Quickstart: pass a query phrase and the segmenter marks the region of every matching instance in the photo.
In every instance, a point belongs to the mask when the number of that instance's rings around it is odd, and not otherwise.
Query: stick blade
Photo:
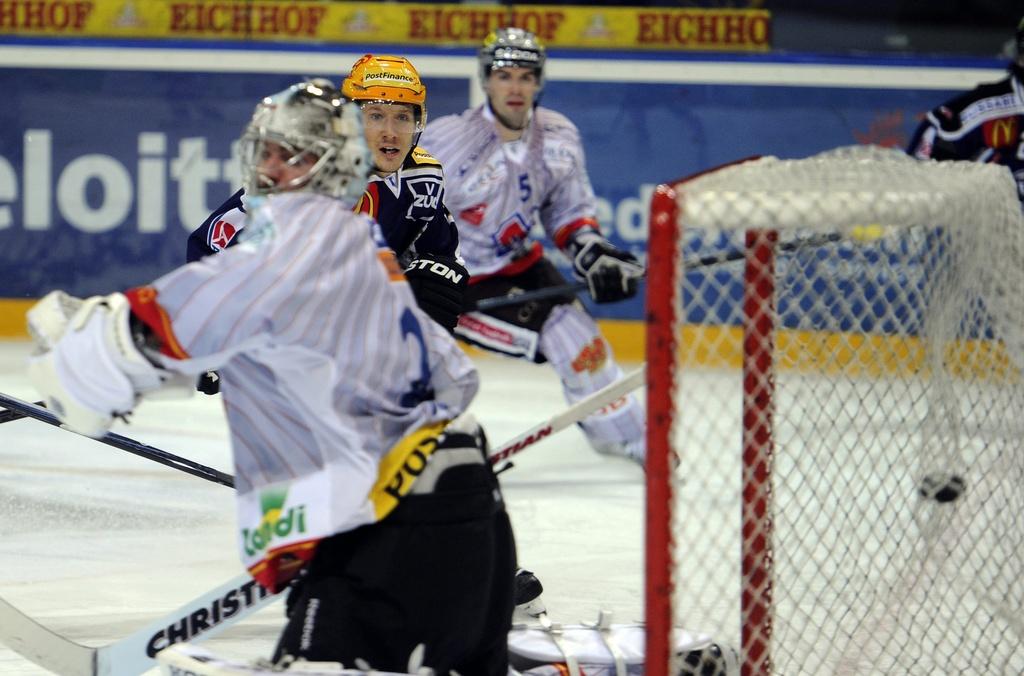
[[[36,664],[52,672],[66,676],[95,676],[96,649],[81,645],[44,627],[28,617],[5,600],[0,599],[0,640],[16,652]]]

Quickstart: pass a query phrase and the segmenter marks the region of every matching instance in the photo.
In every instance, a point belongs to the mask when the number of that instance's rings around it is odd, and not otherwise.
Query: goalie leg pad
[[[110,427],[113,417],[131,412],[141,394],[158,388],[169,374],[153,365],[136,348],[129,324],[130,307],[125,296],[120,293],[102,297],[98,296],[81,301],[73,315],[67,317],[66,310],[71,305],[50,294],[30,310],[28,317],[30,331],[37,341],[37,354],[29,360],[29,377],[48,405],[70,430],[92,437],[102,437]]]
[[[641,676],[644,672],[646,632],[642,624],[600,624],[600,618],[597,624],[562,625],[548,621],[535,625],[518,625],[508,634],[510,666],[527,676],[565,673],[574,664],[586,676]],[[672,648],[679,669],[672,676],[740,676],[738,655],[734,649],[715,642],[710,636],[676,628],[673,633]]]
[[[279,676],[285,672],[290,676],[365,676],[370,673],[379,676],[391,676],[397,672],[366,671],[362,669],[349,669],[336,662],[318,662],[296,661],[281,665],[262,660],[247,662],[218,656],[207,650],[185,643],[178,643],[159,652],[156,657],[161,669],[161,674],[168,676],[179,676],[186,674],[197,676]]]

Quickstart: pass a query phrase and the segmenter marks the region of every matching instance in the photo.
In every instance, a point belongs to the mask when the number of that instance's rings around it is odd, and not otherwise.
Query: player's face
[[[510,130],[520,130],[525,127],[539,87],[537,75],[533,69],[517,67],[493,69],[486,80],[486,89],[492,110],[500,123]]]
[[[263,143],[257,162],[257,168],[263,182],[280,190],[292,190],[300,187],[308,181],[310,172],[319,158],[311,152],[306,152],[297,154],[290,149],[275,142],[268,141]]]
[[[366,139],[373,155],[375,173],[380,176],[385,176],[397,171],[412,148],[413,138],[416,131],[416,120],[413,105],[372,102],[362,104],[363,119]]]

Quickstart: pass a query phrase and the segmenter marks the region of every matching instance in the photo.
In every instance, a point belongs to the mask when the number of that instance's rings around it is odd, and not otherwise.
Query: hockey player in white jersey
[[[370,163],[358,108],[327,85],[303,82],[261,102],[242,138],[247,193],[255,198],[241,244],[173,271],[147,286],[84,301],[54,291],[29,311],[29,325],[38,347],[29,374],[49,406],[69,428],[94,437],[104,434],[114,418],[129,414],[143,395],[179,380],[187,393],[196,374],[217,367],[223,376],[223,400],[231,435],[237,493],[238,537],[243,563],[263,586],[275,591],[305,571],[289,600],[289,615],[275,657],[291,656],[353,665],[359,658],[378,670],[404,672],[416,646],[424,645],[422,664],[442,673],[505,675],[515,559],[514,544],[496,479],[485,457],[481,430],[462,414],[478,389],[477,372],[446,331],[423,313],[372,219],[351,211],[365,186]]]
[[[595,198],[585,166],[585,157],[576,126],[562,114],[536,105],[543,86],[546,51],[533,34],[518,28],[502,28],[489,35],[479,52],[480,75],[488,101],[459,115],[445,116],[429,123],[420,142],[447,167],[449,182],[445,200],[458,225],[461,251],[471,275],[469,301],[566,283],[553,264],[544,257],[541,244],[527,236],[534,226],[540,225],[555,244],[571,258],[575,274],[587,282],[595,302],[614,302],[634,295],[644,269],[632,255],[616,248],[601,235],[596,217]],[[463,314],[455,330],[459,337],[478,346],[510,356],[550,363],[559,375],[568,402],[575,402],[623,376],[596,324],[573,295]],[[643,414],[636,400],[630,395],[580,423],[592,446],[599,452],[624,456],[642,463],[645,455]]]

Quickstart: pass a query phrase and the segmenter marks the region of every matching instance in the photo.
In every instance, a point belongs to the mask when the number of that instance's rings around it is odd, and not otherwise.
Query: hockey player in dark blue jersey
[[[981,84],[972,90],[957,96],[930,111],[915,132],[906,152],[920,159],[977,161],[1004,165],[1012,172],[1017,182],[1019,196],[1024,202],[1024,18],[1022,18],[1015,35],[1015,59],[1008,65],[1008,76],[995,82]]]
[[[458,230],[444,203],[444,178],[441,164],[415,144],[426,123],[426,89],[413,65],[405,58],[394,56],[376,56],[368,54],[357,61],[342,86],[343,96],[359,103],[362,110],[366,139],[373,155],[374,169],[365,193],[354,209],[377,220],[387,243],[398,255],[421,308],[433,319],[452,332],[461,309],[468,278],[458,252]],[[239,190],[214,211],[188,238],[187,260],[191,262],[233,245],[245,222],[245,192]]]

